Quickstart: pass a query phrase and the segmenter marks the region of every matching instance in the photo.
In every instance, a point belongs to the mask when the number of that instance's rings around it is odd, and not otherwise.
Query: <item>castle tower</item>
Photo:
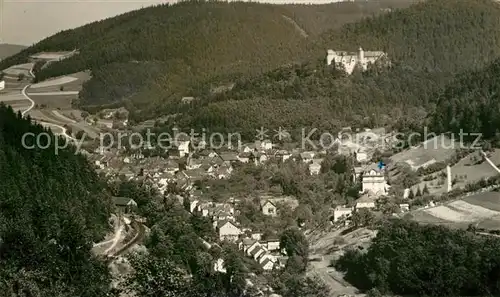
[[[364,50],[360,47],[359,46],[358,55],[358,60],[361,65],[364,65]]]
[[[335,59],[336,54],[333,50],[329,49],[328,51],[327,49],[327,65],[331,65],[332,63]]]

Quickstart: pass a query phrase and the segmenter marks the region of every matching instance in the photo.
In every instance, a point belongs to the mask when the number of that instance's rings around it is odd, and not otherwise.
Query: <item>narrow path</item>
[[[22,112],[22,116],[24,116],[32,110],[35,105],[35,103],[26,93],[27,88],[28,88],[32,85],[30,84],[26,86],[21,90],[21,93],[24,97],[25,99],[30,101],[30,106],[26,110]]]
[[[93,247],[94,248],[108,244],[112,242],[113,242],[114,239],[110,239],[110,240],[105,241],[94,244]]]
[[[500,235],[494,234],[483,232],[477,232],[475,233],[480,235],[487,236],[488,236],[500,238]]]
[[[79,93],[79,91],[59,91],[57,92],[30,92],[30,95],[33,96],[50,96],[67,95],[78,95]]]
[[[145,229],[143,225],[139,223],[135,223],[135,227],[137,231],[136,235],[128,242],[122,247],[115,252],[110,255],[111,256],[118,256],[130,249],[133,246],[138,242],[144,238],[145,233]]]
[[[289,17],[284,15],[282,15],[282,17],[293,25],[302,37],[307,38],[308,36],[307,32],[302,28],[298,25],[296,21]]]
[[[61,119],[67,122],[74,123],[74,124],[78,123],[76,121],[71,119],[60,113],[56,110],[52,110],[52,113]]]
[[[22,96],[23,95],[25,99],[30,101],[30,106],[26,110],[22,112],[22,116],[24,116],[28,114],[34,107],[35,106],[35,102],[27,95],[26,90],[26,89],[30,87],[30,85],[26,85],[21,91]],[[43,125],[47,125],[56,127],[62,130],[62,135],[68,139],[73,141],[77,141],[77,139],[76,139],[71,136],[67,134],[67,129],[64,127],[60,125],[52,123],[44,122],[39,122]]]
[[[105,252],[104,250],[104,254],[106,254],[106,255],[115,248],[119,241],[120,241],[122,233],[124,228],[122,223],[116,232],[114,238],[112,239],[113,243]]]
[[[481,152],[483,155],[486,161],[499,173],[500,173],[500,169],[488,158],[486,153],[482,150],[481,151]]]
[[[76,142],[77,142],[77,139],[71,136],[67,133],[67,129],[65,127],[52,123],[44,122],[40,122],[40,124],[45,125],[56,127],[62,130],[61,135],[68,139],[69,140]]]

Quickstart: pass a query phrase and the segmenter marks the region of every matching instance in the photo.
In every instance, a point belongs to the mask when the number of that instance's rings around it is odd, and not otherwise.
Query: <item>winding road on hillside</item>
[[[35,105],[35,102],[30,98],[26,92],[26,90],[32,85],[30,84],[26,86],[21,90],[21,93],[26,100],[30,101],[30,105],[27,109],[22,112],[23,117],[27,115],[33,109]],[[74,141],[78,141],[67,133],[67,129],[66,128],[62,126],[57,124],[40,121],[40,123],[44,126],[51,126],[59,128],[63,132],[59,133],[69,140]]]
[[[21,90],[21,93],[24,97],[26,100],[30,101],[30,105],[26,110],[22,112],[22,116],[24,117],[26,115],[34,108],[35,104],[35,102],[27,95],[26,90],[32,85],[30,84],[26,86]]]
[[[108,249],[104,251],[104,254],[108,255],[117,245],[122,237],[122,233],[124,229],[124,225],[122,223],[116,232],[114,237],[112,240],[112,244]]]

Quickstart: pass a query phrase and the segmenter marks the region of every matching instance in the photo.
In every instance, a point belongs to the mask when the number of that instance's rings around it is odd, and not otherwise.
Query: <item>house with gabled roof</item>
[[[285,150],[276,150],[278,151],[274,152],[274,158],[280,160],[281,162],[285,162],[287,160],[291,158],[292,155],[293,154]]]
[[[258,151],[264,151],[271,150],[273,147],[273,145],[271,141],[269,140],[256,140],[254,144],[255,149]]]
[[[261,246],[260,242],[256,241],[252,241],[254,242],[252,243],[244,250],[247,255],[250,256],[251,256],[252,251],[260,247],[261,247]]]
[[[242,152],[238,154],[238,160],[243,163],[247,163],[251,160],[253,156],[252,152]]]
[[[241,229],[236,226],[234,222],[228,221],[222,221],[217,223],[217,228],[219,236],[219,240],[221,241],[228,240],[226,241],[236,242],[241,234],[242,234]]]
[[[362,208],[373,209],[377,206],[376,205],[375,202],[377,197],[372,195],[366,194],[365,194],[356,200],[356,201],[355,209],[357,210]]]
[[[309,173],[312,175],[318,175],[320,173],[321,169],[321,165],[322,164],[318,163],[312,162],[314,163],[309,164]]]
[[[230,177],[233,171],[233,169],[231,165],[227,165],[225,164],[216,168],[208,174],[214,178],[219,179],[226,179]]]
[[[113,202],[116,208],[117,207],[121,212],[126,213],[128,213],[134,210],[137,206],[137,204],[133,199],[124,197],[113,197]]]
[[[227,152],[223,152],[219,153],[219,156],[222,161],[226,164],[229,165],[233,162],[239,161],[238,156],[239,155],[235,152],[229,151],[225,151]]]
[[[249,252],[249,254],[253,259],[257,261],[258,259],[261,255],[266,253],[267,251],[263,246],[259,245],[259,246],[253,249]]]
[[[268,200],[264,200],[266,201],[262,201],[261,206],[262,211],[264,215],[269,216],[277,216],[277,206],[272,202]]]
[[[311,163],[313,161],[315,154],[315,152],[309,151],[308,152],[304,152],[300,153],[300,159],[305,163]]]
[[[260,264],[261,268],[266,271],[272,270],[274,267],[274,263],[271,259],[267,258],[261,263]]]
[[[217,156],[218,156],[216,152],[210,149],[204,149],[200,151],[197,154],[199,157],[204,159],[209,158],[213,158]]]
[[[372,164],[364,169],[362,176],[362,188],[361,193],[368,194],[373,196],[377,196],[386,195],[390,186],[387,183],[384,171],[383,169],[378,168],[376,164]]]

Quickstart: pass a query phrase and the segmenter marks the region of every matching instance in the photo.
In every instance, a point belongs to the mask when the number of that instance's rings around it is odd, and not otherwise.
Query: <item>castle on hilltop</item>
[[[356,65],[359,65],[363,71],[367,70],[369,64],[375,63],[379,61],[388,61],[387,54],[381,51],[365,51],[360,47],[357,53],[356,52],[336,51],[331,50],[331,49],[327,51],[327,65],[331,65],[333,64],[337,67],[342,67],[347,74],[352,74],[353,70],[354,70]]]

